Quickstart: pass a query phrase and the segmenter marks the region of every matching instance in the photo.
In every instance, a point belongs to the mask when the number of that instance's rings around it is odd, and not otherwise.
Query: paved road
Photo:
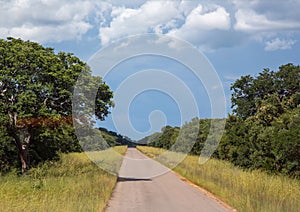
[[[192,212],[198,212],[231,211],[216,200],[207,196],[204,192],[188,184],[180,179],[172,172],[157,162],[147,157],[137,150],[133,148],[128,148],[126,155],[124,159],[120,170],[118,182],[106,209],[107,212],[144,212],[148,211],[159,212],[178,212],[176,211],[185,212],[185,211]],[[166,173],[156,177],[149,177],[157,173]]]

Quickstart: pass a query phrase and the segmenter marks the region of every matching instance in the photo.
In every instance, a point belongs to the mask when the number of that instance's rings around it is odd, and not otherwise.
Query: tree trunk
[[[23,155],[25,160],[26,167],[25,167],[26,169],[24,171],[27,171],[30,167],[30,160],[29,149],[30,139],[31,137],[29,133],[25,138],[24,141],[24,143],[22,147],[23,151]],[[22,167],[22,172],[24,173],[23,171],[23,169]]]
[[[22,167],[22,173],[25,174],[26,174],[29,168],[30,160],[29,155],[29,151],[30,135],[27,135],[24,140],[24,144],[22,144],[20,137],[15,133],[13,133],[12,136],[14,138],[16,146],[17,147],[19,156],[21,161]]]

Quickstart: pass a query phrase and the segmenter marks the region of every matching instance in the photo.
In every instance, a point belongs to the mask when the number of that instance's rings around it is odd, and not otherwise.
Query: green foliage
[[[300,177],[300,161],[299,154],[300,138],[299,134],[300,130],[300,103],[299,99],[300,91],[300,67],[289,64],[281,66],[277,72],[271,72],[266,69],[256,78],[248,77],[251,78],[251,84],[247,83],[246,89],[243,88],[244,76],[233,84],[232,88],[234,92],[232,97],[235,115],[229,116],[227,123],[226,132],[222,140],[218,150],[218,157],[222,159],[228,160],[236,165],[248,168],[262,169],[269,172],[281,173],[296,177]],[[249,102],[250,102],[254,109],[247,111]]]
[[[232,98],[231,97],[233,110],[236,115],[245,119],[248,117],[256,115],[260,108],[264,106],[263,101],[266,105],[266,101],[270,103],[275,100],[278,102],[271,104],[275,107],[279,106],[278,103],[286,104],[287,101],[291,101],[294,103],[288,104],[290,108],[296,107],[299,102],[299,97],[300,85],[299,81],[300,75],[300,66],[295,66],[292,64],[287,64],[279,67],[279,71],[275,72],[265,68],[255,79],[251,75],[243,76],[239,79],[231,86],[231,90],[233,91]],[[283,112],[281,107],[277,108],[267,108],[271,110],[271,111],[278,110],[277,112]]]
[[[145,145],[154,146],[154,142],[158,139],[159,139],[159,137],[163,134],[160,132],[156,132],[152,134],[143,138],[136,142],[140,145]]]
[[[217,150],[213,156],[220,159],[229,161],[235,165],[245,168],[256,169],[260,169],[272,173],[283,174],[299,178],[300,176],[300,78],[300,67],[290,64],[280,66],[277,72],[266,69],[255,78],[249,75],[243,76],[232,85],[233,95],[232,93],[233,114],[229,115],[226,121],[225,131]],[[221,128],[222,119],[218,120],[214,119],[214,125],[212,125],[212,119],[201,119],[195,118],[180,128],[176,128],[176,137],[174,134],[175,128],[167,126],[162,132],[151,135],[141,140],[151,146],[169,149],[177,141],[175,147],[170,149],[185,152],[193,138],[197,138],[195,143],[189,154],[205,154],[204,145],[204,141],[209,146],[217,141],[216,134],[209,135],[209,129],[218,132]],[[178,133],[180,129],[180,136]]]
[[[88,104],[93,100],[95,103],[95,113],[96,117],[102,120],[109,114],[109,107],[113,106],[111,99],[114,96],[108,86],[104,83],[100,77],[95,77],[91,76],[91,71],[84,62],[70,53],[59,52],[57,55],[52,48],[46,48],[37,43],[28,41],[23,41],[20,39],[9,38],[6,40],[0,40],[0,133],[0,153],[3,159],[0,168],[1,172],[9,170],[10,166],[16,165],[15,158],[11,152],[18,153],[22,166],[23,173],[29,168],[30,164],[36,164],[45,160],[57,157],[57,152],[61,152],[80,151],[80,147],[75,135],[75,132],[72,126],[72,101],[74,86],[81,73],[84,73],[85,87],[89,89],[96,89],[97,93],[96,98],[84,101]]]
[[[137,143],[142,144],[147,144],[150,146],[167,149],[171,149],[175,151],[185,152],[190,149],[189,153],[194,154],[200,154],[205,142],[207,141],[212,120],[206,119],[193,118],[190,122],[185,123],[181,128],[175,127],[167,126],[162,129],[160,133],[155,133],[142,139]],[[218,120],[214,118],[214,122],[217,122]],[[212,139],[214,138],[209,138]]]
[[[7,135],[4,128],[0,126],[0,174],[3,173],[5,173],[11,170],[12,167],[17,167],[21,164],[19,162],[18,155],[16,154],[17,150],[16,147],[13,143],[11,138]]]
[[[178,136],[179,128],[180,127],[175,127],[167,126],[161,129],[162,133],[155,139],[151,138],[153,139],[150,144],[152,146],[160,148],[164,148],[169,149],[176,141]]]
[[[249,168],[262,169],[269,172],[281,173],[296,177],[300,177],[300,162],[299,153],[300,139],[299,135],[300,125],[300,109],[299,107],[291,111],[284,113],[273,121],[272,121],[270,125],[265,125],[265,122],[256,117],[252,117],[248,118],[244,121],[238,117],[232,116],[228,119],[226,132],[221,141],[218,151],[218,157],[221,159],[227,160],[238,166]]]
[[[135,146],[135,143],[131,139],[126,136],[124,136],[113,131],[110,131],[104,128],[101,128],[100,126],[99,130],[101,134],[101,136],[110,147],[123,145],[130,146]]]

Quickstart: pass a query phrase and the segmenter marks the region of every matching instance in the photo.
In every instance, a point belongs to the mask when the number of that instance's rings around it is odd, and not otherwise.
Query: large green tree
[[[266,170],[270,172],[278,172],[294,176],[300,177],[300,159],[299,155],[300,141],[299,135],[300,97],[300,67],[291,64],[287,64],[280,67],[278,71],[271,71],[267,68],[256,77],[244,76],[237,80],[232,86],[233,93],[232,96],[232,102],[234,109],[234,114],[229,117],[227,122],[226,131],[218,150],[218,156],[222,159],[228,160],[237,165],[248,168],[253,168]]]
[[[37,43],[28,41],[24,41],[20,39],[9,38],[6,40],[0,40],[0,120],[2,133],[9,137],[11,142],[15,144],[22,166],[22,171],[25,172],[29,167],[29,149],[31,141],[35,141],[35,146],[38,146],[38,142],[44,143],[40,139],[51,140],[59,140],[59,135],[51,136],[51,133],[57,133],[69,130],[69,135],[73,131],[68,127],[63,127],[72,125],[72,93],[76,82],[81,73],[85,71],[85,83],[89,88],[98,89],[95,101],[95,116],[102,120],[108,115],[109,109],[113,104],[112,100],[113,94],[107,85],[103,83],[101,78],[91,76],[91,71],[86,64],[72,54],[61,52],[56,54],[52,48],[46,48]],[[74,136],[69,140],[75,139]]]
[[[275,100],[278,107],[280,102],[285,103],[290,100],[292,96],[294,100],[292,107],[296,107],[299,103],[294,101],[299,101],[298,97],[296,97],[300,90],[300,85],[299,81],[300,75],[300,66],[296,66],[292,64],[287,64],[282,66],[281,66],[277,72],[271,71],[268,69],[264,69],[263,72],[259,73],[257,77],[253,77],[249,75],[243,76],[239,79],[235,81],[231,87],[232,92],[233,91],[231,100],[234,114],[245,119],[250,116],[253,116],[257,114],[262,106],[266,103]],[[284,112],[282,109],[281,111],[280,113]]]

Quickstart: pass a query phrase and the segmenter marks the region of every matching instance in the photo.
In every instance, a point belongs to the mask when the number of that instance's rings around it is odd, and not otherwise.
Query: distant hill
[[[126,136],[124,136],[113,131],[110,131],[105,128],[99,127],[101,128],[98,128],[101,133],[102,136],[109,145],[109,146],[113,146],[126,145],[130,147],[134,147],[136,145],[133,140],[129,138]]]
[[[180,128],[178,127],[177,127],[166,126],[161,129],[161,132],[156,132],[150,135],[143,138],[136,142],[140,145],[147,145],[161,148],[165,148],[167,149],[174,144],[176,139],[177,139]]]

